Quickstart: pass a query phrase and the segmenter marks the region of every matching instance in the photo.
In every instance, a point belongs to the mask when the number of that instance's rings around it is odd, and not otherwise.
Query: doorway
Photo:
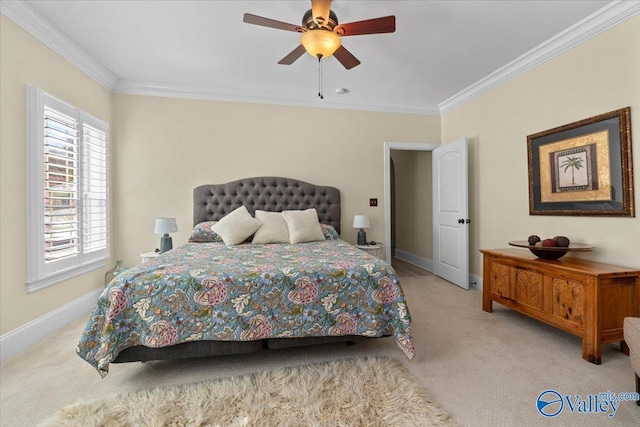
[[[391,253],[391,244],[392,240],[391,233],[392,225],[391,221],[392,199],[391,179],[392,175],[391,170],[391,161],[392,151],[396,155],[396,159],[407,165],[411,164],[411,153],[424,152],[430,152],[434,149],[440,146],[440,144],[430,143],[416,143],[384,142],[384,149],[385,153],[384,164],[385,168],[384,173],[384,191],[385,201],[390,201],[385,204],[385,242],[390,243],[385,246],[385,259],[390,262],[392,258]],[[428,258],[418,255],[415,257],[411,257],[411,251],[407,249],[404,253],[398,252],[403,250],[402,245],[396,248],[396,256],[400,255],[410,262],[430,271],[432,270],[428,264]],[[398,238],[402,238],[402,232],[399,234],[398,223],[396,220],[396,233],[395,237],[396,243],[402,243],[408,248],[421,248],[424,244],[431,245],[433,242],[426,242],[423,235],[423,241],[419,242],[420,236],[416,235],[416,239],[409,238],[407,242],[398,242]],[[396,203],[406,204],[408,206],[415,205],[416,200],[397,200],[405,196],[401,194],[395,194],[396,199]],[[396,175],[395,179],[399,178],[398,173],[401,166],[397,161],[394,163]],[[414,176],[420,176],[419,172],[415,171]],[[406,179],[411,180],[412,176],[405,176]],[[418,250],[424,254],[430,252]],[[396,216],[401,214],[396,211]]]
[[[468,225],[471,221],[468,217],[468,140],[464,138],[445,145],[425,143],[400,143],[384,142],[384,173],[385,179],[384,183],[385,207],[384,211],[385,227],[385,241],[391,243],[391,162],[391,150],[418,151],[432,151],[432,175],[433,237],[432,241],[433,253],[431,272],[465,289],[469,289],[468,248]],[[391,244],[386,244],[385,249],[385,259],[391,262]],[[425,238],[417,234],[416,239]]]
[[[432,182],[431,162],[432,155],[431,151],[399,150],[390,150],[390,168],[391,238],[391,258],[394,264],[404,261],[428,271],[432,271],[433,247]]]

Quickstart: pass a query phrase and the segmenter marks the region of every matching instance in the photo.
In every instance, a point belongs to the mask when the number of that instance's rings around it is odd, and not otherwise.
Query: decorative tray
[[[587,252],[593,250],[595,246],[576,243],[572,243],[567,247],[553,247],[529,245],[528,241],[511,241],[507,243],[512,246],[520,247],[529,249],[533,254],[540,258],[550,260],[555,260],[560,258],[568,252]]]

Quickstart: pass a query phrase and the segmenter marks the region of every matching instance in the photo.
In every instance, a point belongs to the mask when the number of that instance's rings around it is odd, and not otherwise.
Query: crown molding
[[[609,4],[534,48],[502,67],[439,104],[439,112],[443,114],[459,107],[471,100],[499,86],[599,34],[623,21],[640,13],[640,0],[618,0]]]
[[[308,100],[292,99],[285,94],[263,91],[195,86],[190,86],[143,82],[127,80],[119,80],[113,92],[121,94],[211,100],[290,106],[299,106],[379,112],[440,116],[438,105],[427,105],[391,104],[387,103],[381,104],[355,104],[316,99],[312,97]]]
[[[118,80],[116,76],[109,71],[59,30],[25,1],[11,1],[1,0],[0,5],[0,12],[71,63],[108,90],[113,91]]]

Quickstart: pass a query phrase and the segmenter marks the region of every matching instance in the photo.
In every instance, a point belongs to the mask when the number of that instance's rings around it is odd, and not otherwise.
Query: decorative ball
[[[528,237],[528,241],[529,245],[535,245],[536,243],[541,241],[540,237],[536,235],[532,235]]]
[[[554,239],[558,247],[567,247],[570,245],[570,241],[567,237],[563,236],[558,236],[554,238]]]
[[[553,239],[546,239],[542,241],[542,246],[547,247],[556,247],[557,245],[556,241]]]

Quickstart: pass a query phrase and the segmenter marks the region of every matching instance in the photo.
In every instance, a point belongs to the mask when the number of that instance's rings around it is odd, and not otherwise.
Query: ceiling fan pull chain
[[[319,80],[318,84],[319,86],[319,91],[318,95],[320,99],[324,99],[323,92],[323,69],[321,61],[322,56],[318,55],[319,78]]]

